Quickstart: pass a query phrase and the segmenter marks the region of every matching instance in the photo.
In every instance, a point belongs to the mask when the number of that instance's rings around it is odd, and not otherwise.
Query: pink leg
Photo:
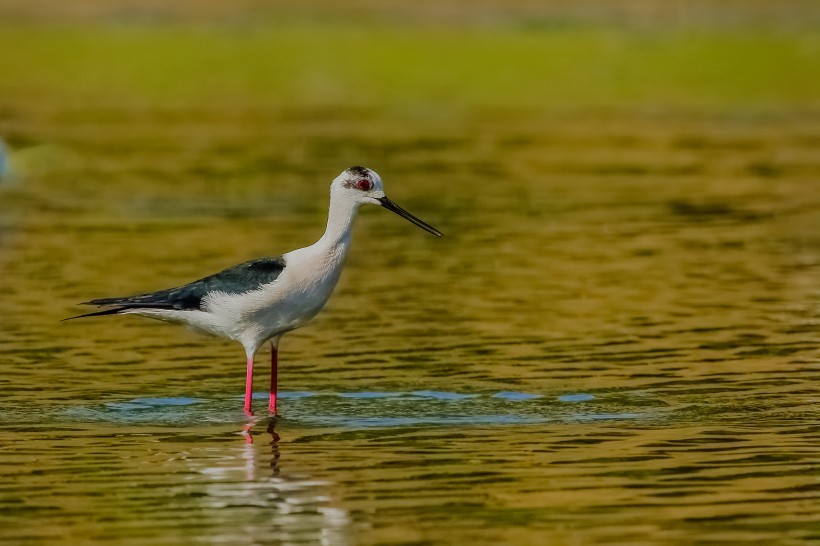
[[[277,416],[277,400],[278,378],[278,349],[275,343],[271,343],[271,378],[270,391],[269,410],[272,415]]]
[[[253,416],[253,413],[251,409],[253,382],[253,355],[247,359],[246,384],[244,406],[244,411],[246,415]]]

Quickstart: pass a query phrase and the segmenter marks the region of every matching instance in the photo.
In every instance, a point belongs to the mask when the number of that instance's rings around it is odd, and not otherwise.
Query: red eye
[[[369,180],[365,179],[361,179],[356,183],[356,187],[360,190],[364,191],[368,191],[372,189],[372,182]]]

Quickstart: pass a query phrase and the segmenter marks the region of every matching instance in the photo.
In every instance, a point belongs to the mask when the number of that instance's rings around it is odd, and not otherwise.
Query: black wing
[[[219,292],[234,294],[249,292],[275,280],[285,268],[285,259],[281,257],[265,258],[245,262],[185,285],[161,291],[120,298],[104,298],[83,302],[84,305],[117,306],[115,308],[79,316],[74,318],[112,314],[116,314],[126,310],[139,308],[148,309],[199,310],[206,295],[213,292]]]

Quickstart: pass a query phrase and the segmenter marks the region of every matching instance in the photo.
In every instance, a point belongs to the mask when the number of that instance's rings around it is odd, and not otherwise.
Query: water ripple
[[[308,426],[324,426],[352,428],[391,427],[427,425],[502,425],[534,423],[620,419],[635,419],[649,415],[646,411],[636,412],[620,400],[582,411],[572,409],[577,403],[598,400],[594,395],[585,393],[564,395],[548,398],[541,394],[508,391],[486,394],[439,391],[384,392],[372,391],[330,393],[326,392],[295,391],[280,393],[280,399],[288,401],[283,410],[283,421]],[[124,424],[149,424],[176,425],[219,422],[228,423],[242,421],[241,397],[216,400],[188,397],[146,397],[99,405],[77,406],[62,410],[61,417],[76,422],[106,422]],[[267,393],[254,393],[254,399],[267,399]]]

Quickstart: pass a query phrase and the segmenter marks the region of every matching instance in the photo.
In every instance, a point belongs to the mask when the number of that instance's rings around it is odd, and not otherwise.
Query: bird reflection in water
[[[280,436],[276,433],[275,428],[278,418],[279,417],[273,416],[267,419],[266,433],[270,435],[270,442],[272,458],[270,464],[273,477],[278,477],[280,472],[279,463],[280,456],[279,445]],[[241,433],[247,446],[254,444],[254,439],[251,431],[257,423],[255,420],[251,420],[243,426]]]
[[[280,436],[276,431],[277,419],[272,417],[264,420],[251,420],[240,430],[244,441],[239,458],[235,450],[221,457],[199,459],[200,463],[207,463],[207,467],[198,470],[209,477],[200,501],[210,514],[210,520],[225,520],[225,525],[214,526],[225,531],[208,537],[212,543],[259,543],[267,541],[279,543],[309,543],[343,545],[351,543],[352,520],[347,510],[341,508],[331,495],[332,482],[313,479],[309,476],[281,470]],[[264,432],[255,433],[254,427],[264,428]]]

